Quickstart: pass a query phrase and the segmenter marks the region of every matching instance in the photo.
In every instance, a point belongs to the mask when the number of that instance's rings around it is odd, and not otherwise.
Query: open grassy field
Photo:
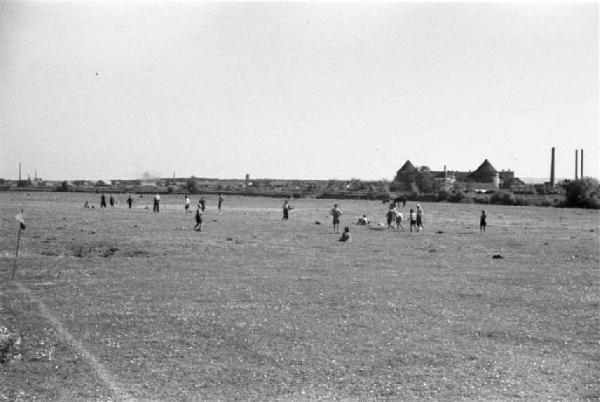
[[[542,399],[588,400],[600,399],[600,298],[599,211],[525,207],[486,206],[489,228],[483,236],[477,228],[481,205],[425,204],[425,230],[420,233],[381,231],[349,224],[363,213],[382,223],[387,206],[375,201],[341,201],[342,226],[351,226],[353,241],[350,247],[337,241],[328,212],[334,201],[297,199],[289,221],[281,222],[281,199],[227,197],[222,215],[216,215],[216,197],[209,197],[203,232],[193,232],[193,215],[184,215],[182,196],[162,196],[160,214],[152,213],[151,197],[136,198],[133,210],[127,209],[122,194],[117,207],[100,210],[97,194],[0,193],[0,325],[19,339],[0,365],[0,399],[83,400],[94,399],[187,400],[313,400],[317,399],[472,400]],[[23,207],[28,225],[21,238],[18,281],[10,281],[18,226],[13,216]],[[85,199],[97,206],[93,209],[81,208]]]

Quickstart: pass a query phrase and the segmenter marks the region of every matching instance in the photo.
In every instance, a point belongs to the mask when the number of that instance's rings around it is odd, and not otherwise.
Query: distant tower
[[[21,172],[21,162],[19,162],[19,183],[22,179]]]
[[[550,186],[552,186],[552,188],[555,184],[555,147],[552,147],[551,152],[551,161],[550,180]]]
[[[247,174],[245,176],[245,187],[248,187],[249,183],[250,176],[251,175]]]
[[[575,180],[579,179],[578,178],[578,151],[576,148],[575,153]]]
[[[584,176],[583,170],[584,164],[584,158],[583,149],[581,149],[580,152],[581,153],[580,158],[580,176],[582,180]]]

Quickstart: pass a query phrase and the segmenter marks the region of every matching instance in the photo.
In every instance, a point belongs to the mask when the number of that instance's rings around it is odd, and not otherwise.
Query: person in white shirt
[[[153,206],[153,212],[157,212],[158,214],[159,210],[160,196],[158,193],[154,196],[153,201],[154,201]]]
[[[410,223],[410,232],[414,231],[413,230],[413,226],[418,232],[417,221],[417,215],[414,210],[415,209],[410,209],[409,217]]]
[[[191,212],[189,210],[190,204],[190,200],[188,196],[186,194],[185,199],[185,204],[184,206],[186,214]]]
[[[396,215],[395,219],[396,225],[396,230],[399,230],[401,227],[403,230],[403,223],[402,225],[403,219],[403,215],[401,211],[396,210]]]

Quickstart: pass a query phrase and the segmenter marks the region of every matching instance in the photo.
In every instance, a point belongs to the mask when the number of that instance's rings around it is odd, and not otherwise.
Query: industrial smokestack
[[[578,150],[575,150],[575,180],[579,179],[578,178]]]
[[[550,181],[550,185],[553,186],[555,185],[555,147],[552,147],[551,152],[551,162]]]
[[[584,163],[584,158],[583,149],[581,149],[580,164],[580,176],[583,180],[584,175],[583,171]]]

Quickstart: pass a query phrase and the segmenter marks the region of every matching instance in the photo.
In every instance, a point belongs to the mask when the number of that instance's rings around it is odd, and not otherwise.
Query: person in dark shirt
[[[350,231],[349,227],[345,227],[344,231],[339,239],[339,241],[351,243],[351,238]]]
[[[289,210],[290,210],[293,208],[289,205],[288,200],[286,200],[283,205],[283,215],[282,220],[288,220],[289,216]]]
[[[487,224],[486,221],[487,216],[485,210],[483,210],[481,211],[480,222],[480,232],[485,232]]]

